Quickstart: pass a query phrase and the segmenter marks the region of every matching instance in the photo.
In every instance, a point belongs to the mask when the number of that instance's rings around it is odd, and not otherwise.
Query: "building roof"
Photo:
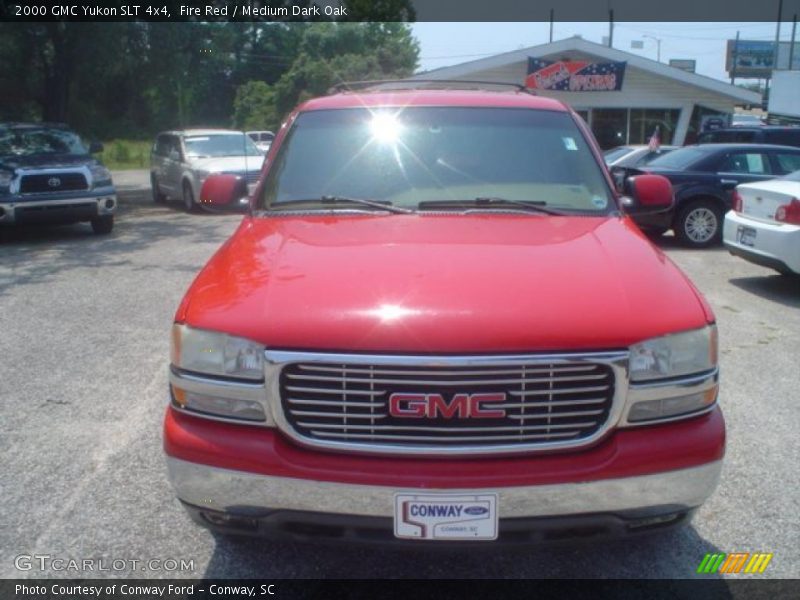
[[[692,86],[721,95],[737,104],[761,104],[760,94],[713,78],[688,72],[647,58],[576,37],[572,37],[551,43],[534,46],[416,74],[410,78],[441,79],[455,79],[468,76],[473,73],[524,61],[529,57],[558,59],[561,53],[576,52],[589,55],[610,61],[625,61],[631,67],[686,85]]]
[[[450,89],[425,89],[412,88],[400,90],[384,91],[378,90],[368,91],[346,92],[315,98],[303,104],[299,109],[304,111],[313,110],[390,106],[394,107],[415,106],[443,106],[454,107],[458,106],[473,107],[478,106],[531,108],[544,110],[563,111],[567,110],[563,103],[554,99],[533,95],[527,92]]]

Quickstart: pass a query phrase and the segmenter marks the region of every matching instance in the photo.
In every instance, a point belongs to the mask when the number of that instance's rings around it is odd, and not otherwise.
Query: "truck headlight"
[[[172,331],[171,361],[173,365],[180,369],[201,374],[251,380],[264,380],[264,346],[245,339],[232,336],[219,332],[197,329],[181,324],[174,324]]]
[[[628,391],[627,423],[634,425],[692,417],[707,412],[716,403],[718,392],[717,346],[717,329],[712,325],[704,328],[651,339],[630,347],[630,385]]]
[[[102,165],[98,164],[90,166],[90,171],[94,187],[106,187],[112,185],[112,177],[110,171]]]
[[[717,366],[717,326],[711,325],[704,328],[651,339],[634,345],[630,347],[630,377],[633,382],[677,377],[711,370]]]
[[[628,422],[637,423],[676,418],[682,415],[690,416],[713,405],[717,399],[718,387],[716,383],[704,391],[684,395],[633,402],[628,413]]]
[[[175,404],[185,410],[211,416],[246,421],[266,421],[265,412],[262,404],[258,401],[241,398],[235,398],[206,394],[184,389],[173,383],[171,387],[172,399]],[[225,390],[220,390],[220,393],[225,393]]]

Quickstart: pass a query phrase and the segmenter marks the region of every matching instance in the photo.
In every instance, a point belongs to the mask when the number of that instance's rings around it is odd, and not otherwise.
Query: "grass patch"
[[[149,167],[150,152],[152,147],[152,142],[146,141],[128,140],[119,139],[103,142],[104,151],[95,155],[108,169],[115,170],[144,169]]]

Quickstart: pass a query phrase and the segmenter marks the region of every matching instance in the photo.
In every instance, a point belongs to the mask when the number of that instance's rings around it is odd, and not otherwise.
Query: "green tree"
[[[277,126],[282,116],[300,100],[325,91],[332,85],[346,80],[405,77],[417,66],[418,46],[407,25],[397,22],[365,23],[339,22],[263,22],[241,23],[193,22],[179,23],[143,22],[60,22],[0,23],[0,120],[44,120],[65,121],[84,135],[104,139],[119,137],[150,139],[157,130],[186,126]],[[409,0],[382,0],[374,4],[377,13],[394,20],[410,16]],[[367,11],[367,2],[348,2],[359,11]]]
[[[290,67],[274,85],[275,112],[281,117],[290,111],[297,103],[314,96],[323,94],[334,85],[350,81],[403,78],[412,74],[417,64],[419,48],[407,25],[396,23],[374,23],[364,24],[342,23],[323,23],[307,28],[299,47],[299,54]]]
[[[233,123],[236,128],[246,130],[274,129],[279,119],[276,109],[275,100],[275,93],[271,86],[262,81],[251,81],[238,87],[234,103],[234,110]]]

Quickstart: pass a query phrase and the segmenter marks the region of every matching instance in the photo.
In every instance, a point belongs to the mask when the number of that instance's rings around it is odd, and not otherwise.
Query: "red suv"
[[[631,178],[628,198],[618,197],[594,139],[581,119],[565,104],[517,90],[367,89],[341,92],[308,101],[296,109],[281,128],[241,225],[196,277],[175,315],[164,442],[171,480],[180,499],[197,522],[223,532],[281,537],[425,543],[527,542],[645,532],[684,523],[716,487],[724,453],[725,427],[717,402],[718,371],[716,321],[710,307],[686,276],[639,232],[627,213],[666,210],[673,200],[669,182],[656,174]],[[199,197],[206,208],[236,210],[247,183],[233,175],[211,175]]]

